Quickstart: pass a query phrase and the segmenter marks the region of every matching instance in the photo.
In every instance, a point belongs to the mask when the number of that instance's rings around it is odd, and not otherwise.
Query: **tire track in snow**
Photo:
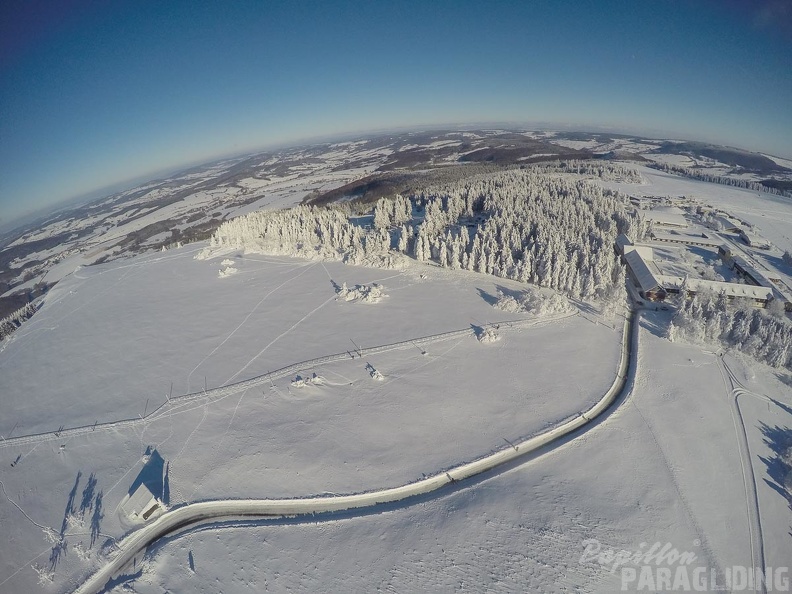
[[[718,366],[729,394],[730,409],[737,437],[740,460],[746,498],[746,507],[749,531],[752,562],[752,567],[765,571],[764,545],[756,482],[744,420],[738,401],[740,395],[748,392],[742,384],[737,380],[736,376],[726,363],[721,352]],[[763,594],[768,591],[763,579],[761,591]]]

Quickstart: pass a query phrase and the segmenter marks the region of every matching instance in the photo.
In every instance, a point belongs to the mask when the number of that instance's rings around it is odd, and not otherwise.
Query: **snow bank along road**
[[[253,516],[263,518],[306,516],[314,514],[368,508],[434,492],[449,484],[464,480],[524,456],[588,425],[614,405],[624,391],[637,348],[638,328],[637,313],[633,312],[625,320],[619,366],[613,383],[603,397],[590,408],[564,421],[549,430],[473,461],[462,464],[415,482],[396,487],[349,495],[284,499],[217,500],[187,504],[167,512],[151,523],[130,534],[119,543],[115,556],[104,566],[91,576],[76,590],[74,594],[94,594],[102,591],[111,579],[119,575],[130,562],[149,545],[160,538],[181,528],[209,521]]]

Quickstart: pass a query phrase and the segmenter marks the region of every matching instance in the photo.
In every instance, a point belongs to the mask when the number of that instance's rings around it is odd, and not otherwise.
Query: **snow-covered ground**
[[[400,272],[241,254],[231,258],[239,273],[218,279],[223,259],[193,260],[193,249],[184,248],[79,270],[52,290],[43,309],[7,342],[0,358],[0,388],[13,415],[3,415],[0,448],[5,492],[18,506],[0,502],[0,517],[18,545],[3,554],[0,591],[26,589],[37,580],[31,564],[46,572],[54,564],[54,589],[65,590],[97,563],[97,549],[109,536],[120,537],[131,525],[119,508],[143,466],[146,449],[154,449],[166,462],[170,504],[209,498],[279,496],[357,491],[397,485],[503,447],[591,406],[612,383],[618,358],[621,323],[579,310],[544,319],[494,308],[499,290],[523,291],[525,285],[473,273],[420,265]],[[344,357],[329,363],[313,364],[257,388],[218,398],[197,398],[179,403],[177,396],[242,380],[288,365],[339,353]],[[387,296],[376,302],[339,300],[336,286],[369,284],[379,282]],[[146,415],[138,423],[69,435],[68,428]],[[41,526],[51,526],[57,536],[65,522],[66,545],[54,554]],[[476,329],[499,322],[499,341],[487,344],[475,340]],[[97,494],[103,502],[95,524],[102,533],[89,548]],[[13,437],[63,429],[66,437],[48,436],[13,442]],[[418,344],[420,338],[461,329],[462,334]],[[311,377],[314,372],[323,379],[314,385],[296,386],[296,376]],[[401,342],[400,348],[366,353],[367,348]],[[71,489],[76,502],[63,512]],[[371,368],[383,374],[380,382],[372,377]],[[85,492],[92,475],[97,483]]]
[[[724,383],[719,358],[696,347],[671,343],[655,334],[656,320],[649,313],[640,333],[639,374],[633,392],[617,412],[585,436],[524,465],[433,500],[360,517],[321,518],[316,522],[250,522],[240,526],[230,523],[205,526],[157,544],[133,586],[140,593],[213,589],[229,593],[253,590],[288,591],[487,591],[606,592],[622,590],[622,571],[610,572],[612,564],[582,559],[587,546],[637,552],[659,543],[697,556],[690,566],[716,570],[717,583],[723,586],[726,567],[752,565],[750,515],[730,391]],[[759,494],[766,565],[787,567],[791,551],[788,502],[761,480],[767,471],[762,462],[770,450],[757,430],[750,445]],[[763,402],[760,420],[772,426],[790,424],[790,412],[778,404]],[[780,399],[778,380],[764,377],[745,381]],[[756,428],[757,418],[741,402],[747,428]],[[741,375],[747,371],[739,362],[727,360]],[[637,590],[635,582],[626,584],[628,592]]]
[[[642,185],[613,182],[603,182],[606,187],[621,190],[632,195],[655,196],[686,196],[705,204],[720,208],[759,228],[761,234],[781,249],[792,249],[792,200],[776,195],[685,178],[659,171],[643,166],[634,165],[646,182]]]
[[[113,554],[113,542],[139,525],[123,511],[131,489],[143,480],[170,506],[202,500],[327,495],[398,486],[505,447],[586,409],[610,387],[619,358],[620,318],[605,318],[587,304],[541,318],[516,308],[495,308],[499,295],[538,289],[490,276],[414,263],[399,271],[234,252],[204,261],[192,258],[204,243],[80,269],[49,291],[43,308],[0,346],[0,392],[4,413],[0,419],[0,521],[5,537],[0,545],[0,592],[70,592]],[[215,591],[576,591],[607,592],[621,589],[622,571],[583,556],[587,546],[636,552],[657,542],[691,554],[723,584],[725,570],[734,566],[787,567],[792,554],[790,499],[776,460],[792,428],[792,376],[711,346],[671,342],[663,335],[670,311],[646,311],[640,325],[635,377],[627,396],[614,413],[586,433],[524,463],[419,500],[368,511],[297,520],[221,522],[183,531],[159,541],[134,567],[135,578],[111,588],[112,592]],[[792,202],[783,198],[676,177],[643,167],[644,185],[602,182],[631,194],[691,196],[755,223],[778,250],[792,248]],[[383,288],[377,300],[344,299],[342,289],[376,284]],[[286,367],[288,371],[246,389],[215,390]],[[494,329],[498,341],[479,341],[483,329]],[[138,418],[115,426],[101,423]]]

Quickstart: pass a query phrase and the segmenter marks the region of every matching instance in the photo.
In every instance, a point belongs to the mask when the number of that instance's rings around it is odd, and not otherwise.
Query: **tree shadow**
[[[775,256],[769,253],[763,252],[762,255],[775,269],[784,273],[792,275],[792,265],[788,264],[783,261],[782,257]]]
[[[50,565],[50,570],[54,571],[60,561],[61,557],[65,555],[68,545],[67,541],[65,539],[61,539],[56,545],[52,547],[49,559]]]
[[[68,497],[61,526],[60,533],[61,538],[63,537],[68,526],[68,517],[73,514],[75,510],[74,506],[78,488],[81,478],[83,472],[78,471],[75,482]]]
[[[486,330],[481,326],[471,323],[470,326],[474,333],[476,337],[482,336]]]
[[[498,301],[498,297],[487,292],[480,288],[477,288],[479,295],[490,305],[494,306]]]
[[[567,299],[579,309],[583,312],[592,315],[598,315],[600,312],[594,307],[590,304],[580,299],[572,297],[567,296]]]
[[[792,510],[792,429],[778,426],[772,427],[760,421],[760,429],[763,435],[763,440],[773,453],[768,457],[758,457],[766,466],[768,476],[764,479],[765,483],[785,499]]]
[[[91,473],[89,477],[86,485],[83,489],[79,512],[84,516],[85,512],[93,507],[93,500],[97,483],[98,482],[95,476],[95,473]]]
[[[135,567],[131,573],[121,574],[109,580],[105,585],[102,592],[109,592],[113,590],[118,586],[121,586],[126,583],[139,579],[143,574],[143,568],[138,569]]]
[[[90,541],[90,546],[92,547],[100,534],[100,528],[101,522],[104,516],[103,511],[103,491],[100,491],[96,496],[96,498],[93,504],[93,513],[91,519],[90,532],[91,530]]]
[[[772,398],[769,399],[776,405],[787,413],[792,415],[792,407]]]
[[[518,290],[503,286],[504,285],[495,285],[497,293],[503,295],[513,297],[519,301],[529,293],[529,291],[523,290]]]
[[[651,334],[659,338],[667,338],[668,332],[668,317],[661,315],[662,312],[645,311],[641,318],[640,323],[641,327]]]

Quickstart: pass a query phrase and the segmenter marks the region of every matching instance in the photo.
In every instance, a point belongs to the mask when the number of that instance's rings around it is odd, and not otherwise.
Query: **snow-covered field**
[[[170,506],[203,500],[331,495],[398,486],[510,445],[588,409],[611,386],[620,356],[621,317],[605,317],[587,303],[540,317],[529,312],[493,307],[499,296],[539,290],[514,281],[411,261],[404,270],[386,270],[231,251],[207,260],[193,259],[202,243],[76,270],[49,292],[43,308],[0,346],[0,389],[4,413],[0,418],[0,521],[5,537],[0,545],[0,592],[70,592],[113,554],[113,542],[139,526],[125,511],[129,492],[142,481]],[[589,430],[524,463],[404,504],[297,520],[224,521],[187,529],[159,541],[129,571],[135,578],[110,587],[111,592],[388,591],[619,591],[623,573],[600,559],[583,558],[587,546],[636,552],[657,542],[691,554],[723,584],[725,570],[734,566],[787,567],[792,556],[791,500],[776,463],[792,427],[792,376],[712,346],[670,342],[663,333],[671,311],[644,312],[629,392],[615,412]],[[642,167],[643,184],[601,182],[631,194],[692,196],[755,223],[779,250],[792,248],[792,202],[776,197],[677,177]],[[287,371],[239,390],[231,385],[283,368]],[[382,288],[372,299],[346,299],[344,284],[362,298],[375,283]]]
[[[4,553],[0,591],[16,591],[36,583],[31,564],[45,571],[54,564],[53,588],[65,590],[93,566],[102,535],[90,549],[91,523],[98,493],[103,501],[96,525],[103,535],[120,537],[130,526],[119,506],[144,465],[144,454],[152,449],[166,462],[170,504],[210,498],[279,496],[357,491],[397,485],[505,446],[591,406],[612,383],[618,358],[621,323],[579,310],[539,319],[527,313],[508,313],[492,306],[499,290],[521,292],[526,285],[473,273],[420,265],[400,272],[241,254],[232,258],[239,273],[219,279],[220,260],[196,261],[192,249],[185,248],[80,270],[59,284],[48,296],[46,306],[7,342],[0,358],[3,403],[15,413],[3,416],[0,448],[5,492],[19,506],[0,504],[0,514],[18,546]],[[259,387],[217,398],[198,398],[179,403],[177,396],[250,378],[288,365],[339,353],[344,357],[329,363],[313,364]],[[387,295],[375,303],[337,299],[337,285],[354,285],[380,283]],[[135,424],[68,435],[68,428],[145,415]],[[53,555],[40,524],[60,533],[64,521],[67,546]],[[499,322],[498,340],[489,344],[475,339],[475,329]],[[62,430],[65,435],[12,441],[15,436]],[[412,344],[425,336],[462,330],[455,336]],[[403,342],[397,348],[366,354],[366,348]],[[63,511],[72,488],[81,504]],[[323,379],[300,386],[296,375],[309,378],[315,373]],[[91,475],[97,483],[81,497]]]
[[[441,497],[404,508],[387,508],[378,514],[296,523],[285,521],[218,524],[192,531],[156,546],[133,591],[143,593],[213,589],[229,593],[253,590],[290,591],[489,591],[606,592],[622,590],[621,572],[592,559],[581,562],[586,546],[635,552],[660,542],[697,557],[690,567],[714,568],[722,586],[726,567],[753,565],[749,516],[737,431],[732,414],[731,398],[719,370],[719,358],[696,347],[675,344],[655,335],[651,314],[641,329],[638,380],[628,400],[615,414],[590,433],[539,459]],[[755,431],[751,454],[758,485],[766,565],[776,567],[788,566],[790,549],[789,510],[786,501],[762,481],[769,449]],[[789,411],[774,403],[763,403],[761,421],[773,425],[790,423]],[[755,429],[757,420],[743,404],[746,427]],[[762,382],[779,398],[777,381],[762,377]],[[727,362],[742,374],[748,371],[732,359]],[[636,583],[626,583],[628,591],[636,591]]]

